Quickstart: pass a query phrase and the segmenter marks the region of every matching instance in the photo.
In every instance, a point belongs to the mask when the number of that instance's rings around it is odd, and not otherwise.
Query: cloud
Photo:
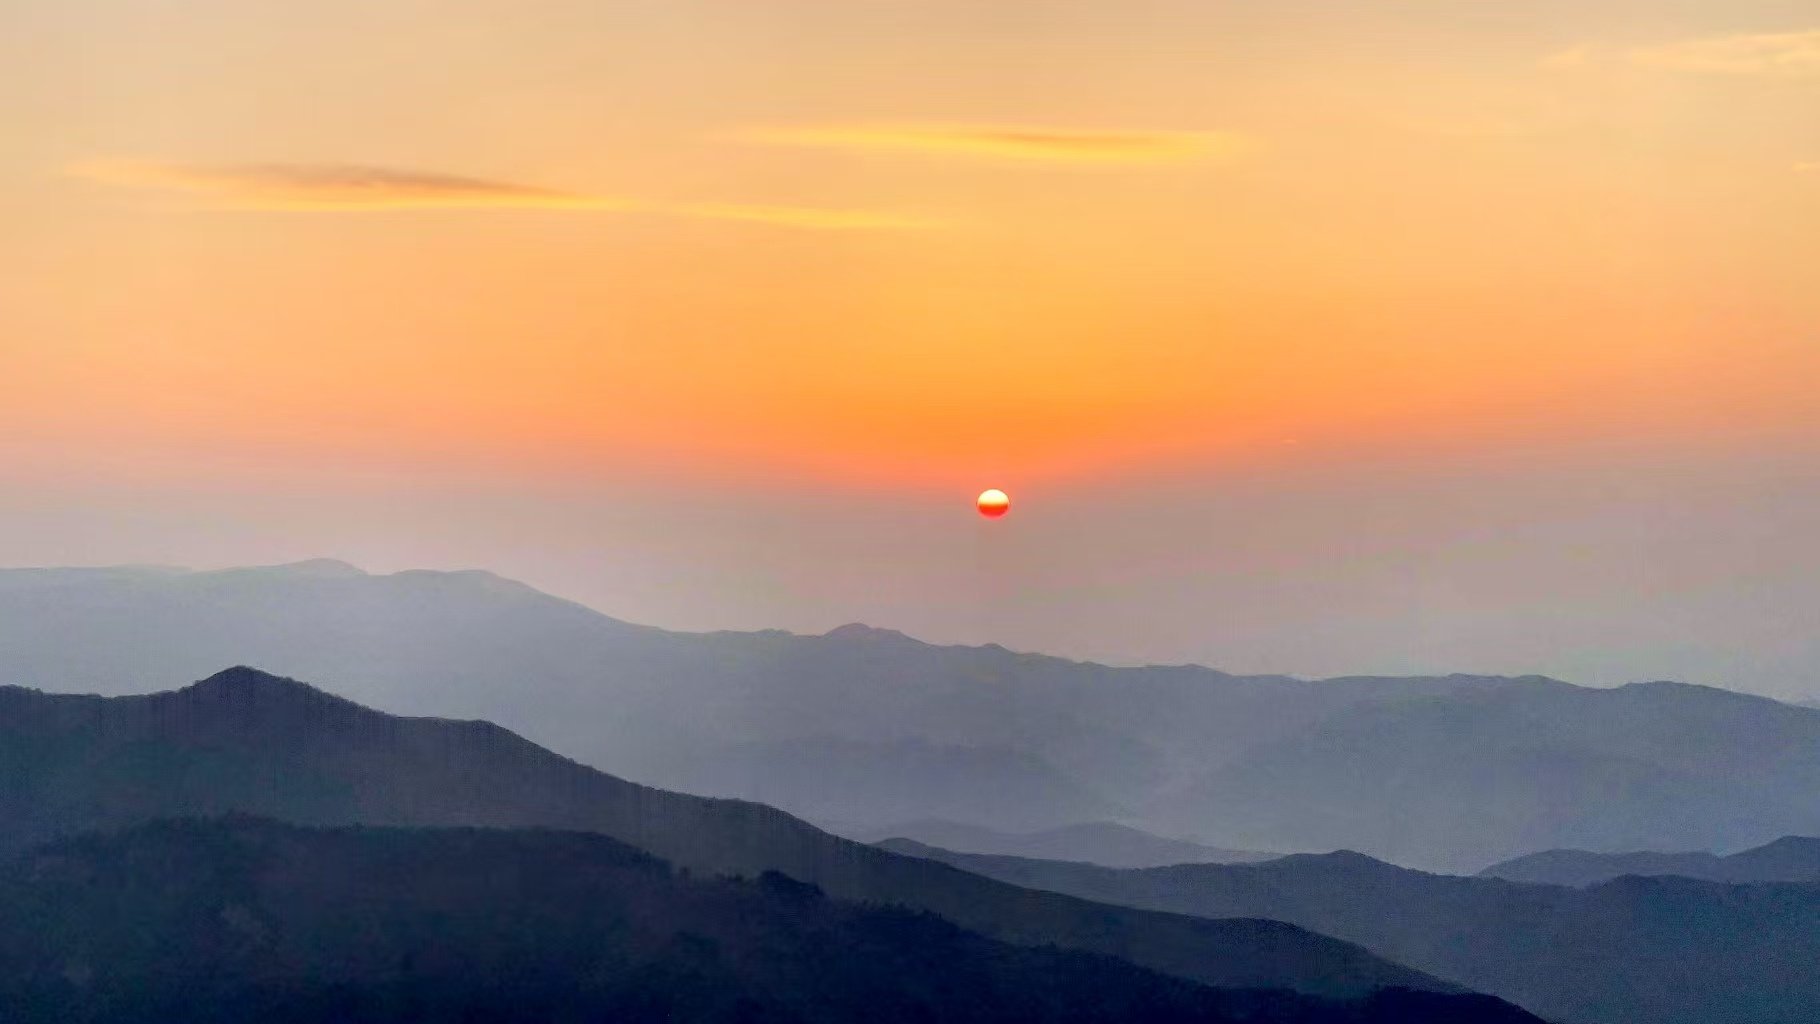
[[[1799,173],[1820,173],[1820,160],[1814,161],[1801,161],[1797,162],[1793,165],[1793,169]]]
[[[189,194],[213,201],[217,205],[240,209],[314,211],[349,211],[407,209],[466,209],[491,208],[616,210],[630,207],[626,201],[517,184],[443,174],[347,164],[285,164],[189,165],[137,160],[104,160],[80,164],[71,169],[77,176],[112,185]]]
[[[682,204],[665,207],[663,211],[676,215],[720,220],[743,221],[793,227],[833,230],[877,229],[911,229],[937,226],[938,222],[927,219],[876,211],[766,205],[709,204]]]
[[[929,226],[930,222],[888,212],[807,207],[709,203],[655,203],[446,174],[347,164],[278,164],[192,165],[140,160],[98,160],[75,165],[68,170],[77,177],[114,186],[194,196],[219,209],[312,212],[352,212],[437,209],[446,210],[516,209],[643,213],[691,218],[750,222],[806,229],[899,229]]]
[[[1820,29],[1778,33],[1739,34],[1691,39],[1658,46],[1631,50],[1628,55],[1632,63],[1667,70],[1692,73],[1781,78],[1820,78]]]
[[[739,132],[736,138],[756,144],[875,151],[899,151],[935,155],[1019,161],[1082,164],[1147,164],[1233,157],[1251,147],[1242,136],[1226,133],[1173,131],[1108,131],[1012,126],[941,124],[857,124],[797,127],[760,127]]]

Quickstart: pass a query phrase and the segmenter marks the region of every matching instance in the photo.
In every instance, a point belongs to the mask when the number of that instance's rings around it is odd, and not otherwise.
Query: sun
[[[983,491],[977,498],[977,509],[981,515],[990,518],[1002,517],[1009,511],[1010,503],[1008,496],[1004,491],[995,488]]]

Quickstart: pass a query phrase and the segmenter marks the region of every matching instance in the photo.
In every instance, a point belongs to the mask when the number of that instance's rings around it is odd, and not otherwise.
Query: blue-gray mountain
[[[1115,904],[1216,917],[1257,914],[1344,938],[1475,989],[1502,996],[1550,1020],[1574,1024],[1796,1024],[1820,1019],[1820,886],[1787,884],[1732,885],[1679,877],[1624,877],[1585,889],[1431,874],[1399,868],[1353,852],[1291,856],[1254,865],[1188,865],[1123,871],[1076,863],[954,853],[903,841],[886,841],[897,852],[924,856],[1013,883]]]
[[[1724,856],[1706,852],[1637,852],[1606,854],[1575,850],[1550,850],[1502,862],[1480,871],[1481,876],[1541,884],[1589,886],[1627,875],[1648,876],[1670,875],[1735,883],[1774,882],[1820,883],[1820,838],[1788,836],[1755,848]]]
[[[549,827],[601,833],[699,873],[755,876],[770,870],[819,886],[834,898],[920,907],[999,941],[1028,946],[1054,945],[1117,957],[1163,973],[1221,987],[1289,989],[1320,997],[1361,998],[1386,987],[1453,992],[1458,989],[1351,945],[1269,920],[1213,920],[1098,905],[1068,896],[1023,889],[931,862],[840,839],[765,805],[671,793],[636,785],[568,761],[488,722],[391,717],[298,683],[244,668],[222,672],[181,691],[110,698],[0,688],[0,846],[16,849],[81,830],[126,828],[155,818],[243,813],[314,825]]]
[[[631,847],[594,834],[547,831],[448,829],[305,829],[254,818],[155,822],[120,833],[61,841],[0,865],[0,1015],[11,1024],[245,1024],[532,1022],[880,1022],[1283,1022],[1287,1024],[1538,1024],[1534,1017],[1490,998],[1385,989],[1362,1000],[1336,1001],[1279,991],[1214,990],[1085,953],[1007,946],[964,931],[930,914],[833,902],[812,887],[771,873],[752,881],[690,877]]]
[[[1111,867],[1148,867],[1187,863],[1243,863],[1273,859],[1278,854],[1217,848],[1187,840],[1158,836],[1112,822],[1091,822],[1030,832],[1013,833],[941,819],[922,819],[885,826],[848,828],[835,823],[824,825],[831,831],[866,843],[901,837],[952,851],[1080,861]]]
[[[140,692],[181,684],[226,664],[247,663],[314,680],[382,709],[495,720],[575,759],[653,784],[764,800],[808,817],[876,825],[930,816],[1021,832],[1112,817],[1162,834],[1193,835],[1219,847],[1282,850],[1356,849],[1404,863],[1464,872],[1539,849],[1738,849],[1820,827],[1820,711],[1713,689],[1660,683],[1600,691],[1535,677],[1344,678],[1318,681],[1234,676],[1198,667],[1111,668],[1001,649],[932,647],[893,632],[850,625],[822,637],[767,633],[682,634],[627,624],[482,572],[370,575],[336,562],[199,574],[157,569],[41,570],[0,572],[0,680],[61,691]]]

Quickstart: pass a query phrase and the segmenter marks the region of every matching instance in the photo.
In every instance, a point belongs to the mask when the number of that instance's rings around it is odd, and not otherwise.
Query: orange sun
[[[977,508],[981,515],[990,518],[999,518],[1008,512],[1010,504],[1009,499],[1004,491],[994,488],[982,492],[977,499]]]

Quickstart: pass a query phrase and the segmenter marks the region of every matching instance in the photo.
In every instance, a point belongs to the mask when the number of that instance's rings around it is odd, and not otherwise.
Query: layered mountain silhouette
[[[1603,854],[1577,850],[1552,850],[1504,861],[1480,871],[1481,876],[1541,884],[1589,886],[1627,875],[1648,876],[1670,875],[1735,883],[1774,882],[1820,883],[1820,838],[1788,836],[1752,849],[1724,856],[1706,852],[1639,852]]]
[[[769,806],[666,792],[630,783],[557,756],[490,722],[392,717],[288,679],[239,667],[179,691],[110,698],[0,688],[0,841],[14,850],[81,830],[129,827],[154,818],[240,812],[311,825],[550,827],[601,833],[698,873],[755,876],[771,870],[820,887],[832,897],[926,909],[997,940],[1024,946],[1050,945],[1104,954],[1182,978],[1227,988],[1284,988],[1315,995],[1357,999],[1385,987],[1447,992],[1458,989],[1347,944],[1274,920],[1216,920],[1098,905],[1069,896],[1034,891],[831,836]]]
[[[1242,863],[1273,859],[1277,854],[1219,848],[1181,839],[1170,839],[1112,822],[1092,822],[1024,833],[1012,833],[940,819],[924,819],[885,826],[850,829],[829,825],[830,830],[867,843],[902,838],[953,851],[1087,862],[1109,867],[1147,867],[1186,863]]]
[[[1504,997],[1551,1020],[1576,1024],[1772,1024],[1820,1019],[1820,903],[1820,886],[1783,884],[1732,885],[1678,877],[1624,877],[1583,889],[1431,874],[1396,867],[1353,852],[1293,856],[1247,865],[1188,865],[1124,871],[1077,863],[955,853],[900,840],[883,844],[901,853],[925,856],[1012,883],[1118,904],[1216,917],[1240,915],[1272,917],[1346,939],[1463,985]]]
[[[535,830],[299,828],[256,818],[156,823],[53,843],[0,867],[0,1010],[15,1024],[124,1024],[360,1021],[376,1024],[435,1021],[962,1022],[1036,1021],[1279,1022],[1286,1024],[1523,1024],[1537,1019],[1492,998],[1387,989],[1348,1003],[1278,991],[1214,990],[1092,954],[1006,945],[956,927],[930,913],[832,902],[816,888],[772,873],[750,880],[693,878],[630,846],[594,834]]]
[[[148,568],[0,571],[0,680],[59,691],[142,692],[177,685],[230,663],[249,663],[317,681],[381,709],[494,720],[573,758],[654,785],[762,799],[797,814],[863,826],[934,817],[1020,833],[1109,818],[1162,834],[1197,835],[1220,847],[1293,851],[1353,848],[1400,863],[1464,872],[1539,849],[1737,849],[1820,829],[1820,711],[1712,689],[1663,683],[1599,691],[1534,677],[1343,678],[1317,681],[1235,676],[1193,666],[1116,668],[985,647],[935,647],[887,630],[849,625],[823,636],[759,633],[682,634],[627,624],[483,572],[369,574],[337,562],[289,566],[201,573]]]

